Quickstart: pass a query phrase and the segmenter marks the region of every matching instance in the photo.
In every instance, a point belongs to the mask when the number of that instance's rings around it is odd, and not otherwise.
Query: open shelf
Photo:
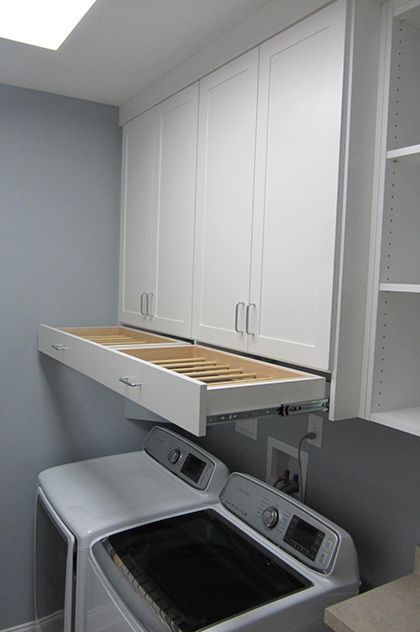
[[[415,427],[415,416],[420,409],[420,320],[418,316],[420,309],[420,293],[381,292],[379,297],[376,344],[373,380],[371,419],[402,430],[405,424],[411,433]],[[417,433],[420,433],[420,419],[419,417]]]
[[[420,437],[420,406],[416,407],[395,410],[372,414],[371,419],[373,421],[389,427],[395,429],[415,435]]]
[[[417,165],[401,161],[395,162],[387,162],[386,171],[382,234],[380,282],[380,290],[385,289],[385,285],[401,286],[402,288],[392,287],[390,291],[414,291],[420,280],[420,250],[419,246],[420,226],[420,171]]]
[[[418,104],[420,100],[420,76],[418,70],[418,65],[420,53],[419,9],[417,7],[394,18],[392,41],[391,71],[388,131],[388,148],[392,150],[413,146],[420,142],[420,120]]]

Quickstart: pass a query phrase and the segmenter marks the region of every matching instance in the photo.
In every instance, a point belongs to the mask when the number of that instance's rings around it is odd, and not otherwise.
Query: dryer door
[[[72,632],[74,613],[74,596],[76,545],[74,536],[60,519],[41,490],[38,488],[36,506],[35,539],[35,598],[36,618],[41,632]]]

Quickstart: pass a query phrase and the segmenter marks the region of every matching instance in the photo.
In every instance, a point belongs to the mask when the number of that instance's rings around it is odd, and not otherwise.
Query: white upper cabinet
[[[199,340],[234,348],[246,347],[245,320],[246,307],[249,302],[249,287],[251,256],[256,117],[257,99],[258,53],[255,49],[209,75],[200,82],[199,134],[194,280],[194,313],[193,336]]]
[[[373,385],[372,369],[366,370],[365,330],[371,219],[374,172],[378,65],[380,42],[380,6],[376,0],[337,0],[222,67],[127,124],[124,129],[121,288],[121,322],[328,373],[331,380],[329,418],[333,420],[357,417],[367,389],[383,398],[382,379]],[[393,240],[386,238],[383,257],[393,256],[393,270],[381,276],[382,287],[373,289],[388,318],[389,284],[400,284],[399,295],[420,287],[415,273],[401,274],[418,262],[414,225],[401,220],[418,208],[418,194],[407,200],[413,187],[418,191],[416,165],[394,168],[393,158],[418,162],[418,149],[403,148],[395,141],[389,144],[388,169],[399,187],[399,220],[393,216]],[[419,330],[410,324],[409,343],[398,345],[408,329],[401,318],[390,357],[405,354]],[[394,297],[395,311],[410,303],[413,314],[418,304],[418,289],[414,298]],[[374,330],[368,332],[372,365],[382,358],[372,345]],[[418,371],[418,353],[405,365]],[[380,406],[366,403],[362,409],[370,414]],[[410,244],[402,257],[398,244],[404,240]],[[418,399],[415,393],[407,402],[416,407]],[[381,410],[389,410],[393,402],[381,403]],[[402,125],[402,116],[400,107],[395,125]],[[399,185],[400,178],[407,178],[408,187]],[[382,151],[382,172],[386,160]]]
[[[345,29],[344,4],[338,3],[318,13],[208,76],[200,82],[200,97],[196,240],[193,335],[199,340],[235,348],[301,365],[328,371],[331,330],[342,108]]]
[[[121,271],[120,320],[126,323],[186,337],[191,335],[193,248],[197,139],[198,85],[195,84],[130,122],[124,129]]]
[[[265,43],[260,50],[255,202],[254,206],[253,249],[250,301],[252,326],[248,347],[253,353],[280,358],[284,361],[324,370],[330,369],[329,361],[333,292],[343,88],[345,25],[343,5],[334,4]]]
[[[144,325],[147,317],[146,312],[147,292],[150,292],[152,273],[152,235],[155,207],[154,165],[155,159],[155,111],[151,110],[133,120],[124,127],[123,136],[123,163],[121,241],[120,296],[120,317],[122,321],[135,325]]]

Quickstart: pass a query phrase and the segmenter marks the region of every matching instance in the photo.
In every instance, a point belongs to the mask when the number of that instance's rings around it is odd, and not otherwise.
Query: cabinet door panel
[[[258,59],[258,50],[254,50],[211,74],[200,82],[199,138],[195,265],[193,335],[200,340],[236,348],[246,348],[246,335],[235,331],[235,306],[239,303],[237,311],[237,329],[244,332],[244,304],[248,303],[252,223]]]
[[[154,181],[155,147],[155,111],[151,110],[133,120],[124,127],[123,140],[123,162],[121,243],[120,320],[133,325],[146,325],[148,317],[141,314],[141,309],[145,312],[146,300],[141,304],[141,296],[151,291],[152,235],[155,200]]]
[[[280,358],[286,361],[327,370],[329,366],[329,350],[331,326],[335,252],[344,56],[344,4],[336,3],[269,41],[261,47],[258,113],[256,184],[253,240],[253,262],[251,284],[251,303],[255,303],[255,335],[249,338],[249,351]]]
[[[153,315],[151,323],[156,330],[183,336],[191,336],[193,255],[197,137],[198,111],[198,83],[158,106],[157,111],[158,156],[157,175],[157,197],[154,229],[153,252],[153,293],[152,304],[148,307]]]

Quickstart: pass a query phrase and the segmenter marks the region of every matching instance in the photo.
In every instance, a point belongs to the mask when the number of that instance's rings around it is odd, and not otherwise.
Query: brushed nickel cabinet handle
[[[146,307],[147,314],[148,316],[153,317],[153,312],[151,308],[154,295],[153,293],[149,292],[147,295],[147,309]]]
[[[242,334],[245,332],[243,330],[239,330],[238,326],[239,312],[239,307],[242,306],[243,306],[244,308],[245,304],[244,302],[237,302],[235,306],[235,311],[234,328],[237,333]]]
[[[246,322],[245,326],[246,332],[248,335],[255,335],[255,333],[250,331],[249,329],[250,309],[251,307],[255,308],[257,304],[253,303],[248,303],[246,309]]]
[[[144,310],[144,299],[146,296],[146,302],[147,300],[147,294],[146,292],[142,292],[140,298],[140,312],[143,316],[147,316],[147,302],[146,305],[146,310]]]
[[[71,348],[62,344],[52,344],[51,346],[54,350],[61,351],[69,350]]]
[[[129,377],[125,376],[126,377],[120,377],[119,380],[122,383],[129,386],[130,387],[138,387],[142,386],[142,383],[135,382],[134,380]]]

